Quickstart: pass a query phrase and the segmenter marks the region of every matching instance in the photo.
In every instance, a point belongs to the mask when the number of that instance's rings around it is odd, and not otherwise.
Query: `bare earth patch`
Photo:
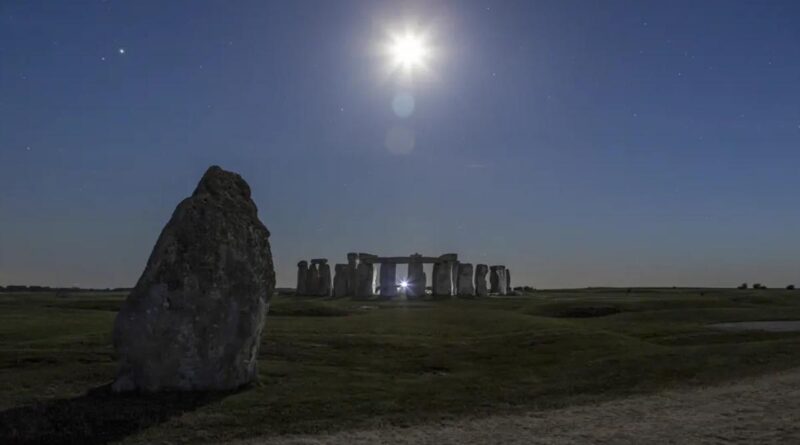
[[[394,444],[468,445],[473,444],[698,444],[773,444],[800,443],[800,369],[742,381],[722,386],[691,389],[672,390],[653,395],[631,397],[610,402],[521,415],[488,417],[404,428],[392,427],[318,435],[282,436],[235,442],[239,445]]]

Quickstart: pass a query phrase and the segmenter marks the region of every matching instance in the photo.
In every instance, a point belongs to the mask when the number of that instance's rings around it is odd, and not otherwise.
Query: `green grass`
[[[58,297],[48,294],[0,294],[0,420],[15,426],[34,413],[39,420],[21,429],[36,439],[48,438],[51,443],[65,433],[84,440],[92,436],[133,443],[157,441],[179,443],[211,442],[269,434],[302,433],[354,428],[378,422],[403,425],[452,417],[549,408],[659,390],[665,387],[705,384],[800,366],[800,333],[736,333],[708,329],[709,322],[800,319],[800,291],[764,290],[672,289],[592,289],[547,291],[511,298],[398,302],[336,300],[277,296],[272,304],[260,354],[260,383],[236,393],[188,397],[179,395],[113,397],[101,392],[85,393],[111,381],[116,370],[109,337],[116,309],[125,295],[96,293]]]

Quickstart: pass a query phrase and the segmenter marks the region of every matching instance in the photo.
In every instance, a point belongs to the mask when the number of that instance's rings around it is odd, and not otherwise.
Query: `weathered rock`
[[[505,267],[500,265],[496,266],[491,266],[490,270],[491,272],[490,276],[491,292],[501,295],[507,295],[506,286]]]
[[[349,276],[348,283],[347,296],[353,296],[356,294],[357,280],[357,271],[358,253],[348,253],[347,255]]]
[[[319,280],[318,289],[317,295],[325,297],[329,297],[331,293],[331,278],[330,265],[326,263],[319,263]]]
[[[452,291],[451,295],[458,295],[458,289],[459,269],[460,261],[454,261],[450,264],[452,265],[451,276],[451,285]]]
[[[511,279],[510,270],[506,268],[505,270],[506,286],[506,293],[508,294],[512,293],[513,289],[511,286]]]
[[[475,292],[473,284],[473,266],[469,263],[459,263],[457,278],[457,295],[465,297],[468,296],[474,296]]]
[[[307,277],[306,291],[306,295],[313,296],[318,294],[319,290],[319,269],[317,264],[313,263],[309,267]]]
[[[420,255],[416,254],[410,257],[410,261],[408,265],[408,272],[406,292],[406,297],[409,299],[413,299],[425,296],[426,277],[424,272],[423,263],[419,262]]]
[[[273,292],[275,280],[267,229],[258,219],[256,207],[250,197],[250,188],[240,176],[215,166],[208,169],[192,195],[180,203],[159,236],[142,275],[122,306],[115,320],[113,337],[120,364],[118,375],[112,386],[113,391],[208,390],[230,390],[257,380],[257,356],[269,302]]]
[[[451,263],[448,262],[444,263],[435,263],[433,269],[432,290],[434,295],[443,296],[450,296],[452,291],[452,282],[451,275],[452,267]]]
[[[356,297],[367,298],[374,296],[374,266],[371,264],[362,262],[358,264],[357,271],[357,278]]]
[[[299,261],[298,264],[298,268],[296,290],[296,295],[305,295],[307,291],[306,290],[306,286],[308,278],[308,263],[305,261]]]
[[[349,295],[348,291],[349,287],[349,280],[350,272],[348,264],[336,264],[334,269],[335,274],[333,280],[333,297],[343,297]]]
[[[385,263],[380,265],[380,279],[379,283],[380,287],[380,295],[385,298],[393,298],[397,296],[396,268],[396,264]]]
[[[475,269],[475,294],[480,297],[484,297],[488,296],[488,290],[487,285],[486,276],[489,270],[487,265],[483,264],[478,264]]]

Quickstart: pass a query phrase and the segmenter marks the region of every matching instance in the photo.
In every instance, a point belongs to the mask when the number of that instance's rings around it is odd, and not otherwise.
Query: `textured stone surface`
[[[358,264],[357,271],[357,277],[356,296],[362,298],[372,297],[374,294],[374,265],[362,262]]]
[[[488,296],[488,292],[486,276],[489,270],[487,265],[483,264],[478,264],[475,269],[475,292],[476,296],[483,297]]]
[[[320,263],[318,267],[319,267],[319,279],[318,290],[317,295],[321,296],[326,297],[330,296],[331,292],[331,276],[330,265],[326,263]]]
[[[312,296],[318,294],[319,280],[319,269],[317,264],[313,263],[309,267],[307,277],[306,291],[306,295]]]
[[[352,252],[347,254],[348,266],[349,277],[347,282],[347,286],[348,286],[346,295],[350,296],[354,296],[356,294],[357,280],[357,264],[358,254]]]
[[[251,199],[249,186],[240,176],[212,166],[204,175],[193,194],[179,204],[158,238],[144,271],[116,317],[113,334],[114,344],[120,363],[119,372],[112,386],[113,391],[206,390],[230,390],[252,382],[257,378],[257,355],[268,306],[274,288],[275,280],[267,229],[258,219],[256,206]]]
[[[408,285],[406,289],[406,296],[410,299],[419,298],[425,295],[426,279],[422,262],[417,261],[419,257],[418,255],[411,256],[411,261],[408,266],[408,274],[407,281]]]
[[[342,297],[350,295],[349,293],[349,285],[350,269],[348,264],[336,264],[334,268],[333,289],[333,297]]]
[[[433,289],[432,290],[434,295],[443,296],[450,296],[452,291],[452,282],[451,273],[453,267],[451,263],[448,262],[444,263],[435,263],[433,269],[432,285]]]
[[[397,296],[396,266],[396,264],[381,264],[380,269],[380,295],[385,298],[393,298]]]
[[[505,267],[501,265],[496,266],[491,266],[490,271],[490,276],[491,292],[501,295],[506,295],[506,284]]]
[[[452,267],[451,274],[451,281],[452,295],[458,295],[458,289],[459,269],[460,261],[455,261],[451,263]]]
[[[473,284],[473,265],[470,263],[459,263],[457,277],[457,295],[465,297],[474,296],[475,292]]]
[[[299,261],[298,264],[298,268],[296,288],[296,295],[306,295],[306,288],[308,277],[308,263],[305,261]]]

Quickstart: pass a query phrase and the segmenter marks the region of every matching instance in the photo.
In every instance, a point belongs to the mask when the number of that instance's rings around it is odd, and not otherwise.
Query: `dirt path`
[[[395,444],[465,445],[476,444],[757,444],[800,443],[800,369],[717,387],[667,391],[656,395],[638,396],[600,404],[568,408],[525,415],[502,416],[404,428],[394,428],[343,432],[327,435],[291,436],[237,442],[238,445]]]

